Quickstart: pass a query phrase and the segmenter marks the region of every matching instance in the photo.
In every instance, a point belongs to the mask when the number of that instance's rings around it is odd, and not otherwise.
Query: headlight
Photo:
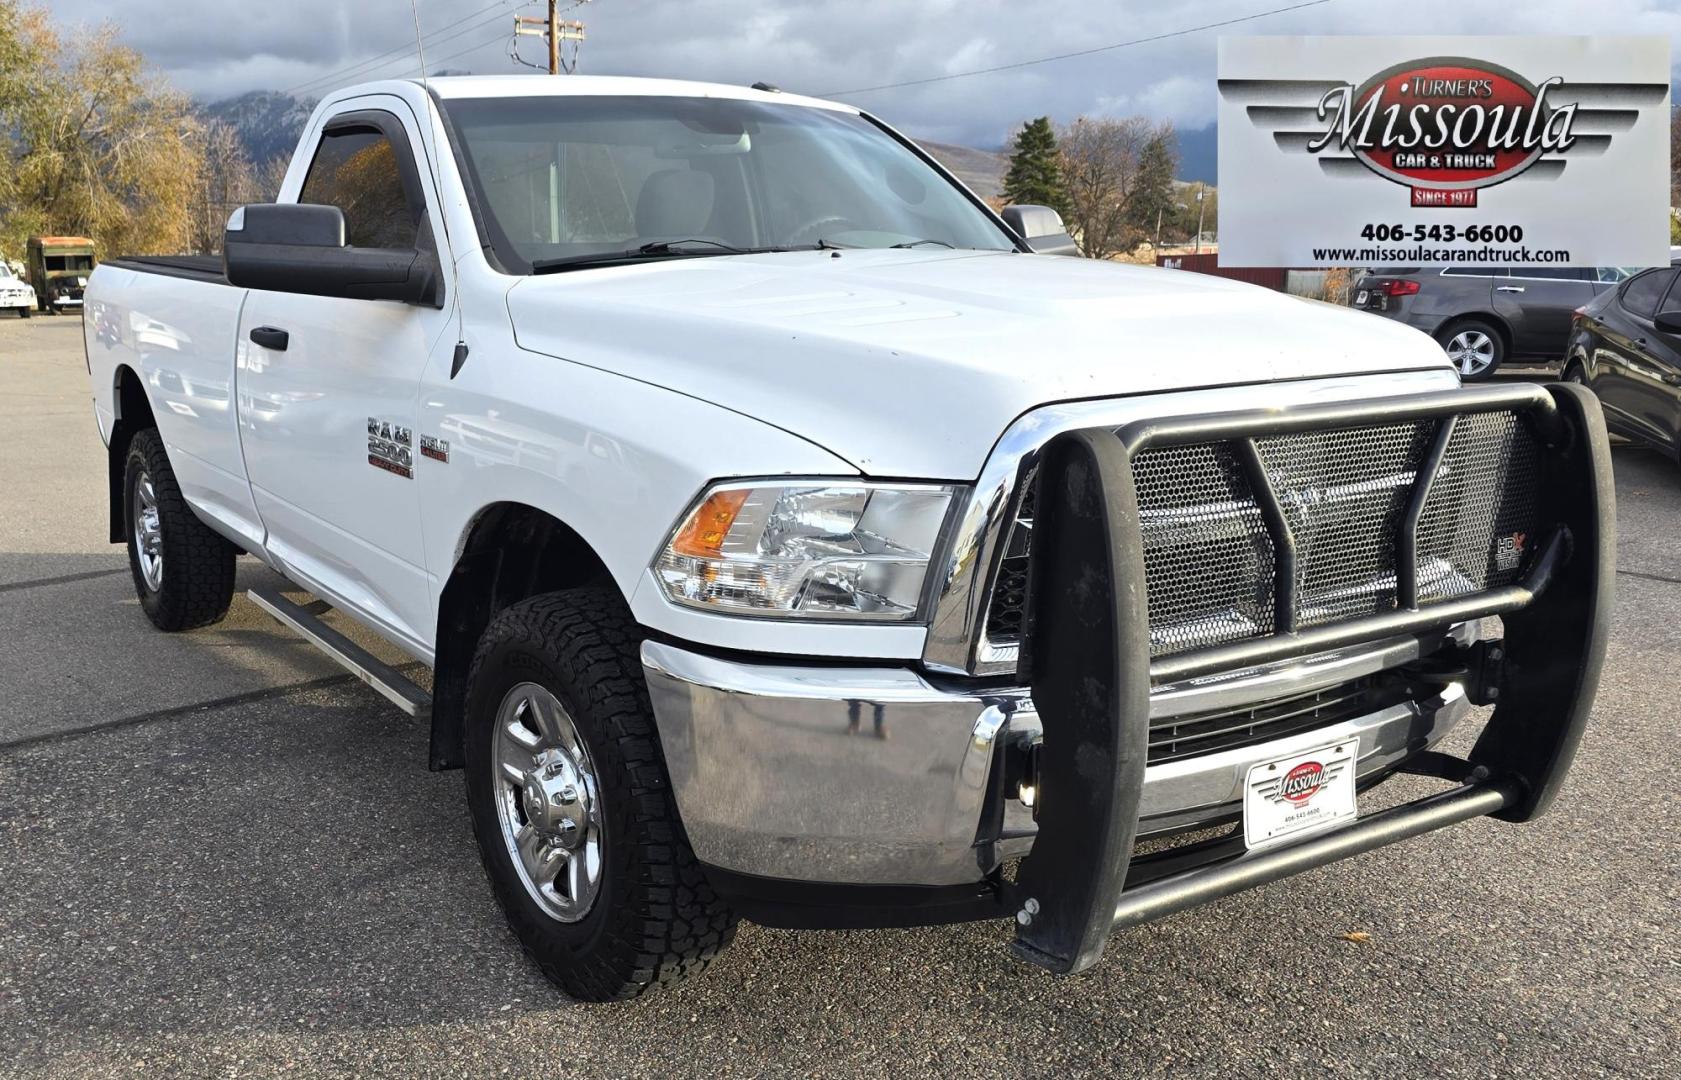
[[[801,482],[784,484],[726,484],[713,487],[672,534],[653,567],[670,598],[679,603],[730,614],[837,620],[911,621],[919,616],[926,572],[952,501],[953,488],[933,485],[879,485],[856,482]]]

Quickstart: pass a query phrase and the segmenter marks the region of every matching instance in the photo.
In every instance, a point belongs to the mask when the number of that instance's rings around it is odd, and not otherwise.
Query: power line
[[[439,65],[478,50],[496,42],[504,37],[506,31],[499,30],[497,33],[476,43],[435,61],[433,63]]]
[[[571,11],[589,0],[576,0],[569,8],[559,9],[559,0],[547,0],[547,17],[516,15],[512,41],[509,48],[509,56],[517,62],[533,67],[518,54],[518,39],[524,35],[545,38],[548,54],[548,74],[555,75],[564,72],[569,74],[576,71],[581,45],[586,36],[585,23],[575,20],[563,20],[558,17],[564,11]],[[566,43],[571,43],[569,63],[566,57]]]
[[[978,69],[873,86],[841,90],[824,91],[814,95],[820,97],[838,97],[927,84],[1011,70],[1085,56],[1178,37],[1213,29],[1248,22],[1275,15],[1329,3],[1333,0],[1305,0],[1299,3],[1174,31],[1092,48]]]
[[[316,92],[341,83],[352,77],[359,77],[395,63],[408,60],[412,55],[405,44],[375,56],[308,80],[284,91],[289,94],[294,94],[307,88],[315,88],[310,92]],[[505,6],[506,0],[500,1],[451,23],[425,34],[424,38],[435,42],[458,27],[485,13]],[[459,32],[465,33],[496,20],[501,16],[492,16]]]
[[[329,73],[311,78],[281,92],[290,95],[296,95],[299,91],[332,83],[354,73],[365,73],[388,65],[409,55],[407,43]],[[426,33],[423,39],[435,42],[440,36],[486,13],[506,6],[508,0],[498,0],[493,3],[453,22]],[[471,31],[496,20],[499,16],[468,27],[463,33]]]

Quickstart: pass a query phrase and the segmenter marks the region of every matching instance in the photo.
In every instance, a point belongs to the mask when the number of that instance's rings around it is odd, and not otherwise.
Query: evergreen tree
[[[1128,202],[1128,220],[1137,229],[1153,233],[1161,217],[1170,213],[1175,205],[1173,182],[1177,165],[1176,138],[1172,127],[1164,124],[1152,134],[1140,152],[1137,172],[1131,196]]]
[[[1042,117],[1024,124],[1016,137],[1009,170],[1004,181],[1004,193],[1011,203],[1047,206],[1065,216],[1069,213],[1069,198],[1062,176],[1056,136],[1048,117]]]

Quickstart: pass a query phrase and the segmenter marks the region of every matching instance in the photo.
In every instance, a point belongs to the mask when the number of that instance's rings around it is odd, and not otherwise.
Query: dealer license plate
[[[1369,294],[1367,290],[1360,290],[1356,292],[1355,301],[1355,306],[1364,307],[1367,303]]]
[[[1245,843],[1249,849],[1267,846],[1346,823],[1356,817],[1356,767],[1359,742],[1357,738],[1255,765],[1248,771],[1245,789],[1244,812]]]

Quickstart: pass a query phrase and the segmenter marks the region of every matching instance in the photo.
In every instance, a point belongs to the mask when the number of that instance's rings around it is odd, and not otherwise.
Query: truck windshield
[[[444,103],[478,194],[478,211],[502,265],[519,273],[610,258],[667,258],[820,247],[1014,249],[1012,238],[965,194],[871,120],[842,111],[777,103],[709,98],[563,95],[526,98],[454,99]]]

